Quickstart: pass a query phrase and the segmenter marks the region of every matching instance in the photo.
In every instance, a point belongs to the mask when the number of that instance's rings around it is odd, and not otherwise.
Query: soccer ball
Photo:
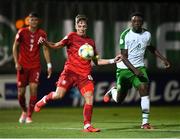
[[[82,45],[79,49],[78,51],[78,55],[82,58],[86,60],[90,60],[94,55],[94,51],[92,46],[86,43],[87,44]]]

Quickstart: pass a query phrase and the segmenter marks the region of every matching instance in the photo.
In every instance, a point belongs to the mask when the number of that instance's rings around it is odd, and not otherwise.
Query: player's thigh
[[[34,83],[38,84],[39,82],[40,73],[41,69],[39,68],[32,68],[34,69],[29,69],[29,83]]]
[[[24,88],[28,85],[29,77],[29,71],[26,69],[22,68],[21,70],[17,70],[17,87],[20,88]]]
[[[70,89],[73,85],[77,79],[76,74],[70,71],[64,70],[60,75],[58,81],[56,83],[57,87],[62,88],[64,88],[66,90]]]
[[[57,87],[55,93],[53,94],[53,98],[56,99],[63,98],[65,95],[67,91],[67,89],[63,87]]]
[[[78,87],[82,96],[84,97],[85,101],[86,104],[93,105],[94,88],[94,84],[93,79],[89,74],[87,77],[84,77],[80,76],[80,77],[77,84]]]
[[[141,88],[142,89],[146,89],[146,85],[148,84],[149,80],[147,75],[146,68],[144,67],[139,67],[141,68],[137,68],[143,73],[143,76],[142,77],[134,76],[132,78],[132,84],[136,89]]]
[[[128,90],[132,87],[132,83],[131,82],[130,77],[134,76],[133,75],[131,71],[127,69],[123,69],[125,70],[117,70],[116,77],[117,81],[116,81],[118,93],[122,94],[127,94]],[[123,96],[125,95],[121,95]]]
[[[84,94],[88,92],[93,94],[94,92],[94,86],[93,77],[92,79],[91,75],[86,76],[88,77],[80,76],[79,75],[79,80],[77,81],[77,85],[82,95],[84,96]]]
[[[129,80],[124,80],[121,84],[121,86],[118,92],[118,94],[119,102],[122,103],[126,97],[128,93],[128,91],[131,87],[131,82],[130,84]]]
[[[130,72],[127,70],[123,70],[119,71],[119,73],[117,77],[117,84],[118,98],[119,103],[122,103],[127,95],[128,93],[128,91],[131,87],[132,86],[130,80],[129,81],[129,76]]]

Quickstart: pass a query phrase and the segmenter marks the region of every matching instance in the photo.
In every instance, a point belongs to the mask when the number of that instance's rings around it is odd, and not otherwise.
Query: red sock
[[[84,126],[86,124],[90,124],[91,123],[91,119],[92,115],[93,107],[92,105],[85,104],[84,107],[83,112],[84,122]]]
[[[27,111],[26,102],[25,96],[18,95],[18,99],[20,106],[25,113]]]
[[[31,96],[30,98],[28,110],[28,117],[31,117],[34,110],[34,106],[35,106],[37,100],[37,96]]]
[[[46,103],[50,101],[51,100],[53,100],[53,93],[55,92],[50,92],[46,97],[45,99]]]

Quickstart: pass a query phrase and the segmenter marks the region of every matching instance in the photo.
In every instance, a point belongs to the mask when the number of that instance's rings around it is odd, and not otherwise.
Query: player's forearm
[[[104,65],[111,64],[115,63],[114,59],[98,59],[98,63],[96,64],[100,65]]]
[[[51,63],[50,58],[50,53],[48,47],[44,47],[43,52],[44,52],[44,56],[47,64],[50,63]]]
[[[15,64],[18,63],[18,57],[16,52],[13,52],[13,56]]]
[[[50,55],[49,48],[45,46],[44,45],[43,50],[45,59],[47,64],[47,68],[50,69],[52,68],[51,60],[50,59]]]
[[[125,65],[131,70],[135,73],[136,72],[136,68],[134,67],[126,57],[122,57],[124,58],[122,60]]]
[[[153,46],[149,46],[147,47],[149,51],[157,57],[164,61],[165,59],[166,61],[166,58],[162,56],[158,50]]]
[[[157,57],[163,61],[166,61],[167,60],[163,55],[162,56],[158,50],[155,50],[155,53],[156,57]]]
[[[59,42],[55,43],[46,41],[46,46],[50,47],[55,49],[65,47]]]
[[[115,58],[109,59],[98,59],[97,64],[99,65],[103,65],[112,64],[122,61],[123,57],[120,53],[119,56],[118,54]]]
[[[47,47],[51,47],[52,48],[54,44],[54,43],[46,41],[45,42],[44,40],[43,45]]]
[[[13,56],[15,64],[18,62],[18,55],[17,48],[16,44],[13,44]]]

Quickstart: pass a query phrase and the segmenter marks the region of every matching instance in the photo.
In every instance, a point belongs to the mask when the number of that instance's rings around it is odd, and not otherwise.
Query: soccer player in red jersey
[[[29,14],[29,25],[30,26],[19,29],[18,33],[16,35],[15,40],[13,46],[13,55],[15,63],[15,67],[17,71],[17,79],[18,95],[18,99],[20,106],[22,110],[22,113],[19,119],[19,122],[22,123],[26,122],[27,123],[31,123],[32,121],[32,115],[34,108],[34,106],[37,101],[37,91],[39,79],[40,71],[41,71],[40,58],[40,49],[42,45],[38,42],[40,37],[46,38],[47,36],[46,32],[38,27],[39,22],[39,18],[37,13],[33,12]],[[43,50],[45,59],[47,63],[48,71],[48,79],[51,75],[52,71],[52,66],[50,60],[50,56],[48,47],[44,46],[43,45]],[[30,89],[30,97],[28,109],[26,106],[26,100],[25,96],[26,86],[29,85]]]
[[[98,59],[95,43],[91,38],[86,35],[87,25],[87,19],[85,15],[77,15],[75,19],[75,26],[76,32],[71,32],[60,41],[56,43],[48,42],[45,38],[41,38],[40,42],[47,46],[51,47],[52,48],[61,48],[65,46],[66,46],[67,50],[67,60],[65,64],[64,69],[60,75],[59,79],[57,82],[57,86],[56,91],[53,91],[46,95],[39,101],[36,104],[34,110],[38,113],[42,107],[47,103],[52,100],[60,99],[63,97],[70,87],[75,86],[77,86],[81,93],[81,94],[84,98],[85,102],[83,110],[84,124],[84,132],[98,132],[101,130],[98,128],[94,128],[91,124],[91,123],[93,108],[94,87],[93,80],[91,73],[92,68],[91,61],[93,61],[95,65],[100,65],[111,64],[121,60],[121,55],[116,56],[114,59]],[[81,58],[78,54],[78,51],[80,47],[87,43],[93,47],[95,54],[95,56],[91,59],[93,60],[85,60]]]

